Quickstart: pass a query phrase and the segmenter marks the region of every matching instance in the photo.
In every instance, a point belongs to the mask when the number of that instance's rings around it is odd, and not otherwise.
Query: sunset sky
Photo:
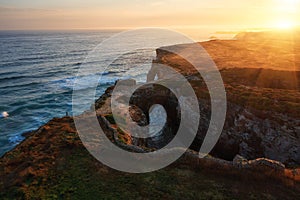
[[[155,27],[184,28],[195,28],[204,26],[215,27],[220,30],[244,29],[259,28],[271,28],[275,27],[284,28],[288,28],[299,24],[300,14],[300,0],[201,0],[197,1],[193,0],[155,0],[153,1],[145,0],[44,0],[40,1],[28,0],[0,0],[0,30],[47,29],[91,29],[114,28]]]

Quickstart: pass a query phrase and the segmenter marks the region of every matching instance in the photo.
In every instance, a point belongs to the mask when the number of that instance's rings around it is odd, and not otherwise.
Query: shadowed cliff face
[[[147,119],[147,126],[150,120],[149,117],[149,112],[152,106],[157,104],[162,106],[165,109],[167,117],[166,122],[161,132],[157,134],[158,136],[147,139],[146,146],[150,148],[156,148],[158,149],[163,147],[169,143],[173,138],[178,130],[180,123],[180,115],[178,107],[179,107],[178,100],[172,92],[172,91],[165,87],[160,85],[150,84],[136,90],[132,96],[130,100],[131,106],[135,106],[141,109],[145,115]]]
[[[299,154],[300,150],[299,125],[299,120],[284,113],[254,109],[247,105],[240,105],[229,101],[227,108],[227,113],[224,128],[218,142],[210,154],[216,157],[228,160],[232,160],[238,154],[248,159],[254,159],[264,157],[282,162],[288,166],[295,166],[300,165],[300,158]],[[164,106],[167,112],[167,122],[164,127],[163,132],[159,137],[158,143],[150,145],[146,143],[145,145],[150,148],[163,148],[172,138],[169,133],[176,134],[180,123],[180,109],[176,97],[167,90],[161,87],[146,86],[136,91],[132,97],[131,103],[135,106],[142,110],[144,114],[149,116],[148,112],[151,105],[158,103]],[[199,122],[198,132],[194,141],[190,148],[199,152],[200,147],[207,132],[210,121],[210,100],[203,97],[199,97],[199,107],[201,115]],[[186,135],[190,131],[186,127]],[[200,86],[194,80],[193,84]],[[110,98],[110,93],[108,93],[108,102]],[[192,109],[189,114],[193,115]],[[99,101],[96,107],[101,102]]]

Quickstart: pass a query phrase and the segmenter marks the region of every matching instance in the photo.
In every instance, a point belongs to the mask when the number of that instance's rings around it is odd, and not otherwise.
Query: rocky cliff
[[[229,102],[227,108],[227,112],[225,124],[220,138],[218,142],[211,153],[211,155],[227,160],[233,160],[236,155],[240,155],[248,159],[254,159],[262,157],[279,161],[290,167],[299,166],[300,162],[299,151],[300,153],[299,123],[298,119],[289,115],[272,111],[263,111],[254,109],[249,106],[239,105],[235,103]],[[172,133],[175,135],[180,123],[180,116],[178,108],[178,102],[175,96],[168,91],[158,86],[154,87],[150,85],[136,92],[132,98],[132,104],[142,110],[145,115],[149,115],[149,108],[155,104],[162,104],[167,111],[167,122],[162,134],[156,139],[157,143],[145,145],[150,148],[161,148],[169,142],[172,137]],[[210,121],[210,107],[209,100],[203,98],[199,98],[201,118],[199,122],[199,126],[198,133],[194,142],[190,148],[198,151],[202,143]],[[96,106],[102,114],[108,111],[109,107],[105,109],[105,112],[101,112],[101,106],[104,105],[101,98],[96,102]],[[109,101],[112,90],[108,90],[105,96]],[[147,118],[144,116],[144,123],[147,123]],[[191,116],[193,111],[191,110]]]
[[[293,51],[294,59],[289,62],[285,63],[284,71],[276,66],[280,66],[286,55],[290,55],[290,49],[299,48],[297,43],[290,43],[282,46],[282,39],[258,40],[241,39],[239,35],[237,41],[212,41],[199,43],[204,47],[214,60],[219,68],[224,82],[227,95],[227,114],[223,132],[217,144],[211,153],[215,156],[228,160],[232,160],[237,154],[241,155],[249,159],[264,157],[282,162],[288,166],[299,166],[300,162],[300,103],[299,80],[300,80],[299,63],[295,61],[299,58],[299,51]],[[172,67],[184,75],[189,81],[196,92],[199,101],[201,117],[200,123],[196,140],[192,146],[194,149],[200,146],[210,121],[210,104],[208,92],[205,83],[199,74],[191,64],[181,57],[172,53],[172,48],[177,48],[188,49],[187,45],[168,47],[171,50],[166,52],[166,48],[161,49],[157,49],[157,59],[153,62],[167,65]],[[281,50],[280,59],[271,61],[269,56],[261,57],[260,53],[274,55]],[[266,35],[262,33],[252,33],[255,35]],[[262,49],[268,49],[268,51],[263,53]],[[250,55],[252,60],[248,59]],[[265,68],[257,68],[262,66]],[[245,35],[252,35],[248,33]]]

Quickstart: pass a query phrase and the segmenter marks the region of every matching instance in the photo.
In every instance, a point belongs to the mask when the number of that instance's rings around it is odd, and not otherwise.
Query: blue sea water
[[[80,64],[94,47],[102,41],[116,32],[108,31],[95,32],[97,31],[57,32],[54,31],[48,32],[0,31],[0,113],[5,112],[9,112],[9,118],[0,118],[0,155],[9,150],[23,139],[21,135],[24,132],[34,130],[54,117],[63,117],[67,112],[71,112],[71,99],[73,83]],[[101,93],[101,87],[98,92]]]
[[[37,31],[33,32],[25,31],[0,31],[0,113],[5,112],[9,113],[9,118],[0,118],[0,155],[2,155],[24,139],[22,133],[36,129],[54,117],[60,117],[65,116],[67,111],[72,116],[72,93],[74,82],[78,70],[90,51],[94,49],[100,42],[121,31],[53,31],[47,32]],[[97,89],[96,96],[100,96],[108,86],[113,84],[122,73],[122,77],[127,74],[133,76],[138,80],[142,80],[146,76],[144,68],[151,67],[142,65],[144,55],[155,54],[155,49],[146,49],[130,53],[126,56],[115,61],[113,70],[102,73],[101,83]],[[87,84],[82,90],[89,89],[88,81],[94,78],[98,78],[99,75],[86,75]],[[133,70],[125,66],[138,62],[142,63]],[[83,98],[82,105],[84,109],[89,109],[91,105],[85,103]]]

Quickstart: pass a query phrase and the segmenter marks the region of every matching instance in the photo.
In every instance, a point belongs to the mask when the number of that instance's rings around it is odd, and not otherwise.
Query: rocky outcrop
[[[249,108],[246,108],[229,102],[224,128],[218,142],[211,153],[213,156],[231,161],[238,154],[248,159],[265,158],[278,161],[290,166],[295,166],[300,165],[300,151],[299,120],[281,113],[269,112],[263,112]],[[146,86],[136,91],[131,99],[131,103],[143,111],[146,116],[149,116],[149,108],[154,104],[160,104],[164,106],[167,112],[167,121],[162,132],[158,138],[152,138],[148,139],[148,148],[160,148],[167,144],[172,139],[171,132],[174,136],[178,129],[180,122],[180,111],[178,106],[178,102],[175,96],[171,95],[171,92],[161,87]],[[199,129],[195,140],[191,148],[197,151],[201,145],[209,124],[210,118],[210,105],[208,100],[203,99],[199,99],[201,118],[199,122]],[[105,95],[109,100],[112,89],[110,88]],[[153,139],[159,141],[155,143],[151,142]],[[190,114],[193,115],[192,110]]]
[[[243,157],[239,155],[236,155],[233,161],[233,165],[239,168],[246,168],[258,170],[263,170],[268,171],[273,170],[278,172],[279,173],[284,173],[285,167],[285,165],[277,161],[272,160],[264,158],[260,158],[253,160],[249,160],[249,161]]]
[[[249,112],[245,113],[243,116],[237,115],[237,111],[241,111],[241,108],[235,112],[231,112],[231,116],[232,124],[226,124],[224,131],[219,142],[211,154],[220,158],[210,156],[206,156],[202,159],[210,163],[214,163],[214,165],[224,165],[240,169],[248,169],[256,171],[268,171],[273,170],[279,173],[284,173],[285,165],[276,160],[291,158],[299,155],[293,154],[284,154],[285,150],[282,149],[283,153],[278,150],[274,155],[269,155],[269,157],[274,156],[275,158],[276,153],[282,155],[277,155],[276,159],[262,158],[267,156],[267,152],[264,152],[265,149],[262,143],[266,144],[268,142],[269,146],[273,141],[269,138],[264,139],[263,134],[259,135],[255,134],[256,133],[261,133],[252,126],[246,124],[251,122],[244,122],[247,118],[254,122],[261,121],[259,118],[255,117]],[[173,97],[164,91],[159,89],[160,87],[153,88],[151,85],[136,92],[133,98],[138,98],[132,101],[132,103],[139,102],[139,106],[143,109],[151,107],[151,101],[147,102],[144,98],[147,97],[147,99],[154,97],[159,97],[160,100],[167,95],[168,98],[166,102],[176,108],[175,105],[179,102],[173,101],[175,97]],[[161,130],[163,132],[159,137],[160,143],[155,143],[155,146],[150,145],[153,139],[153,138],[148,139],[146,143],[146,147],[155,148],[160,148],[164,146],[167,141],[168,143],[170,138],[166,139],[166,134],[170,133],[176,133],[177,129],[173,129],[172,124],[166,124],[166,127],[171,127],[167,133],[166,129]],[[142,151],[140,147],[129,146],[117,140],[117,134],[116,129],[108,128],[114,131],[114,140],[125,149],[138,152]],[[131,107],[133,113],[131,117],[137,121],[144,121],[146,117],[140,117],[141,113],[138,107],[135,105]],[[196,164],[199,158],[198,153],[193,151],[187,151],[184,157],[188,157],[188,159],[193,159]],[[255,130],[254,133],[249,133],[248,135],[252,134],[252,137],[246,138],[243,134],[239,134],[243,127],[248,127],[248,130]],[[112,91],[110,88],[103,96],[105,96],[109,99]],[[108,127],[112,127],[113,125],[103,118],[103,123]],[[174,117],[177,115],[171,115],[169,121],[179,120]],[[289,145],[293,144],[297,145],[299,141],[295,140],[294,143],[290,142]],[[232,129],[228,130],[228,126],[237,128],[236,130]],[[105,103],[101,106],[96,108],[99,109],[105,107]],[[202,132],[197,137],[200,141]],[[201,109],[202,113],[207,112],[207,110]],[[272,144],[274,149],[276,144]],[[196,147],[197,141],[193,147]],[[224,157],[228,159],[219,159]],[[229,131],[231,137],[228,136]],[[138,146],[136,142],[134,146]],[[147,152],[146,148],[143,152]],[[235,141],[242,141],[239,143]],[[206,127],[207,124],[203,123]],[[204,121],[208,123],[208,120]],[[232,116],[236,115],[236,117]]]
[[[237,153],[249,159],[254,159],[260,157],[264,157],[282,162],[291,166],[300,164],[300,159],[299,155],[300,149],[300,137],[298,129],[299,129],[299,120],[282,114],[271,112],[260,113],[236,105],[228,104],[228,110],[227,117],[223,131],[218,143],[214,149],[213,154],[226,159],[232,159]],[[230,152],[227,154],[223,152]]]
[[[211,154],[216,157],[231,161],[238,154],[246,158],[251,160],[259,158],[265,158],[278,161],[284,163],[287,167],[300,166],[300,94],[297,86],[300,82],[294,82],[295,79],[286,77],[297,77],[300,73],[296,71],[280,71],[273,69],[272,70],[247,68],[249,66],[241,61],[235,66],[239,68],[221,68],[221,74],[225,83],[225,87],[227,94],[227,111],[225,124],[222,134],[213,150]],[[160,148],[169,142],[176,133],[180,122],[180,110],[178,106],[178,100],[168,89],[157,86],[148,85],[136,91],[131,98],[131,104],[142,110],[146,118],[146,123],[149,123],[149,108],[154,104],[158,104],[163,105],[167,113],[167,121],[161,134],[156,138],[149,139],[145,146],[156,148]],[[201,113],[199,123],[198,132],[195,140],[190,148],[198,151],[202,143],[208,128],[210,121],[210,103],[209,94],[205,84],[200,76],[193,70],[191,65],[181,58],[163,49],[157,49],[157,59],[153,62],[169,65],[184,75],[191,84],[198,98],[199,108]],[[226,48],[232,47],[228,51],[237,51],[236,43],[231,41],[213,41],[209,42],[201,43],[213,57],[219,50],[213,49],[214,45]],[[110,88],[96,103],[96,109],[105,104],[109,106],[110,102],[109,98],[113,88]],[[226,64],[225,57],[218,57],[215,59],[218,66],[218,59],[221,59],[221,65]],[[254,48],[255,44],[246,42],[241,40],[239,43],[244,43],[248,47]],[[270,51],[274,53],[278,51],[277,45],[274,49],[270,45]],[[136,83],[131,80],[124,85],[132,86]],[[268,75],[272,78],[268,81],[262,84],[261,80],[265,80]],[[243,45],[239,44],[241,51],[247,51],[250,49],[244,49]],[[107,108],[105,112],[111,112]],[[193,115],[192,109],[189,114]],[[271,44],[263,44],[267,46]],[[182,48],[187,47],[183,45]]]

